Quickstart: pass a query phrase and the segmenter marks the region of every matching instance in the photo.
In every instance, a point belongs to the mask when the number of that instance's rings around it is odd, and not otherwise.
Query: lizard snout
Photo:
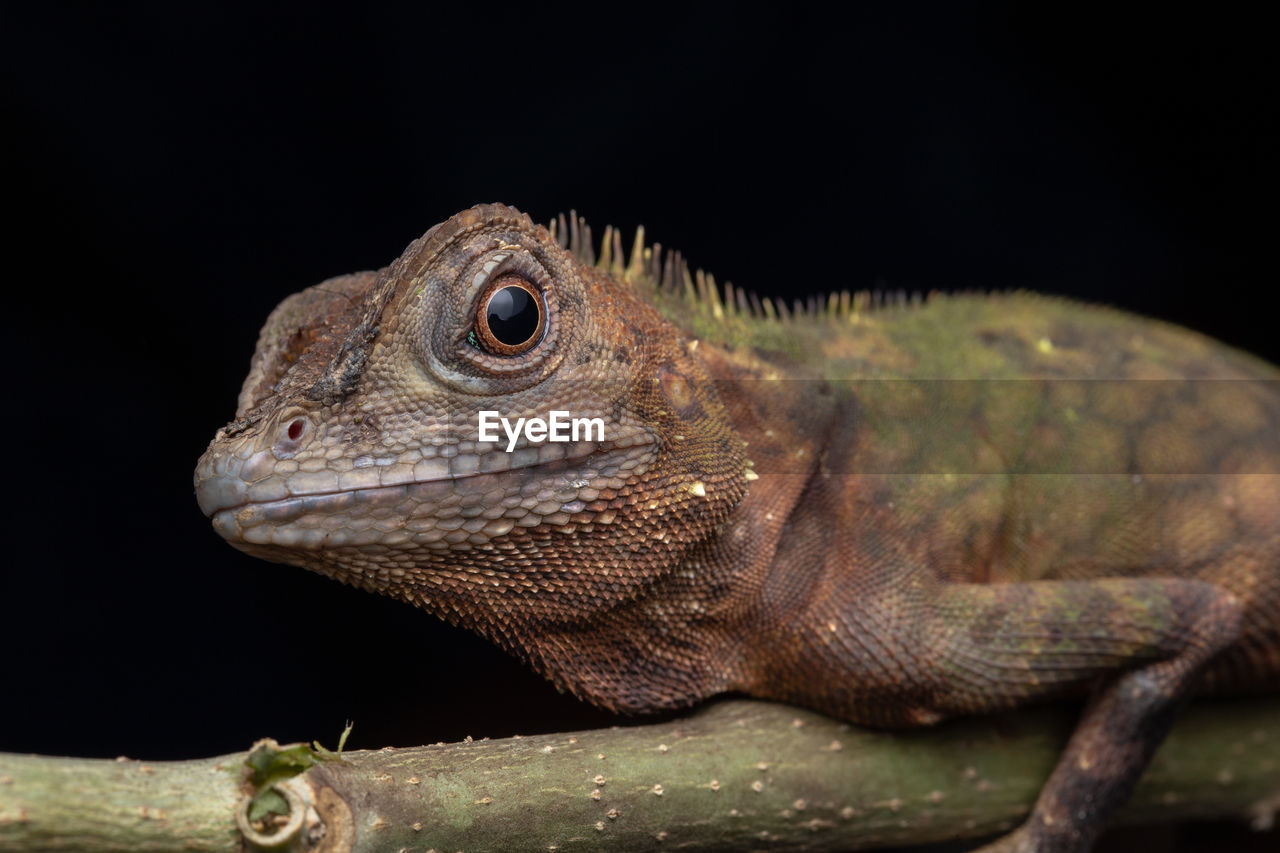
[[[314,428],[309,418],[301,411],[293,410],[276,419],[274,424],[257,433],[238,436],[233,439],[215,440],[201,457],[194,472],[194,483],[198,504],[206,516],[211,517],[221,510],[236,508],[250,502],[277,500],[288,495],[279,467],[281,462],[290,459],[309,442]]]

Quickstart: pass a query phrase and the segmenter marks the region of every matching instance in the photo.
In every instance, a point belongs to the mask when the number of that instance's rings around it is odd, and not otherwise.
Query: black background
[[[274,11],[11,8],[0,13],[7,202],[4,365],[5,541],[0,606],[0,750],[160,759],[233,752],[261,736],[333,743],[345,720],[355,719],[354,748],[597,726],[614,720],[561,695],[489,646],[411,609],[294,569],[253,561],[221,543],[195,505],[190,470],[215,429],[230,419],[259,325],[281,297],[334,274],[383,266],[431,225],[478,201],[508,201],[543,221],[567,208],[682,249],[693,263],[760,293],[801,296],[830,289],[1037,289],[1110,303],[1194,327],[1277,362],[1280,348],[1268,304],[1276,279],[1276,67],[1267,27],[1246,18],[1037,9],[1011,5],[859,5],[841,12],[739,7],[570,11],[547,4],[468,11],[421,8]]]

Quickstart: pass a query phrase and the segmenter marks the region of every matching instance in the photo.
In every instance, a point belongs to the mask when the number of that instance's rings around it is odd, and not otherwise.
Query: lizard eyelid
[[[464,393],[473,394],[483,387],[486,393],[506,393],[542,380],[559,364],[564,353],[560,344],[577,320],[560,312],[562,277],[574,288],[575,280],[565,274],[559,254],[529,247],[517,252],[504,245],[497,249],[485,248],[459,259],[435,310],[428,310],[426,317],[435,324],[419,337],[420,355],[428,371]]]

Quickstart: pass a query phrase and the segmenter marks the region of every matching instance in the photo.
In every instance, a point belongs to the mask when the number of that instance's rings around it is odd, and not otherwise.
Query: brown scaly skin
[[[858,723],[904,727],[1091,690],[1088,709],[1026,824],[994,846],[1006,850],[1087,851],[1112,809],[1126,797],[1182,701],[1195,687],[1275,689],[1280,680],[1280,372],[1188,331],[1104,309],[1024,294],[931,298],[926,304],[869,306],[867,296],[833,295],[828,306],[793,312],[686,272],[678,257],[638,246],[625,269],[617,232],[606,232],[598,265],[585,226],[561,219],[554,235],[511,208],[486,204],[437,225],[386,270],[334,279],[285,300],[264,327],[234,423],[220,430],[196,469],[197,495],[218,531],[238,548],[408,601],[492,639],[577,696],[620,712],[679,707],[730,689],[809,706]],[[496,354],[477,343],[477,302],[489,284],[514,274],[545,298],[546,335],[525,354]],[[487,408],[512,418],[561,410],[606,422],[604,442],[561,444],[477,444],[477,413]]]

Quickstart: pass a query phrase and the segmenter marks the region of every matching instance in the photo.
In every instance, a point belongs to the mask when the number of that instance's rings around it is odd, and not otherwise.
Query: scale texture
[[[1185,698],[1199,690],[1277,690],[1280,680],[1280,371],[1193,332],[1105,308],[1026,293],[911,298],[842,293],[791,308],[690,272],[679,256],[637,239],[626,259],[618,232],[607,228],[597,251],[585,222],[564,216],[545,229],[510,207],[482,204],[435,226],[386,269],[332,279],[285,299],[264,325],[234,421],[219,431],[195,471],[197,497],[219,533],[239,549],[404,600],[491,639],[578,697],[624,713],[683,707],[726,690],[796,703],[863,725],[908,727],[1070,695],[1090,696],[1080,723],[1026,823],[992,849],[1087,851],[1114,807],[1124,800]],[[600,441],[480,440],[479,412],[496,411],[513,422],[561,411],[604,424]],[[840,269],[810,250],[796,275],[840,277]]]

